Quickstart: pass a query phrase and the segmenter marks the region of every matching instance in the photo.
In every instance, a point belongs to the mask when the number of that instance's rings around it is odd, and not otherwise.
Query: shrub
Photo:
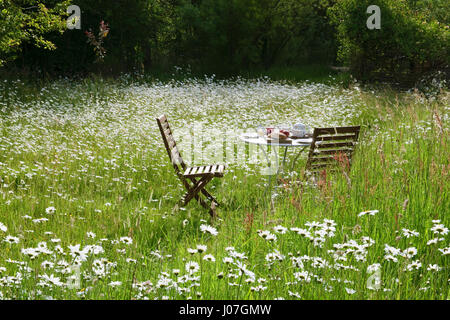
[[[392,82],[410,86],[414,84],[425,74],[447,67],[449,62],[449,40],[450,32],[447,26],[430,16],[426,10],[419,10],[411,5],[411,1],[401,0],[341,0],[329,9],[330,19],[337,29],[337,37],[339,44],[338,59],[350,67],[351,72],[358,78],[362,80],[368,79]],[[366,22],[370,15],[365,12],[370,5],[378,5],[381,10],[381,29],[370,30],[366,27]]]

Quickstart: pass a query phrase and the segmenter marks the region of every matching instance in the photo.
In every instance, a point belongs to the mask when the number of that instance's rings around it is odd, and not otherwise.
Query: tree
[[[7,0],[0,0],[0,65],[15,59],[21,50],[23,43],[30,43],[37,47],[49,50],[55,50],[55,44],[44,37],[51,32],[55,32],[63,33],[66,28],[66,19],[67,15],[66,10],[71,0],[59,1],[39,1],[25,0],[21,1]]]

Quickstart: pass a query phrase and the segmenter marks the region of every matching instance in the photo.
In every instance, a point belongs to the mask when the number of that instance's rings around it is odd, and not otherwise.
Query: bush
[[[449,62],[449,40],[450,32],[447,26],[435,19],[431,14],[432,10],[418,10],[416,2],[401,0],[341,0],[328,10],[332,23],[337,27],[337,37],[339,44],[338,59],[350,67],[352,74],[363,81],[368,79],[391,82],[409,86],[414,85],[422,75],[441,69],[445,69]],[[370,5],[378,5],[381,10],[381,29],[370,30],[366,27],[366,22],[370,15],[365,12]]]

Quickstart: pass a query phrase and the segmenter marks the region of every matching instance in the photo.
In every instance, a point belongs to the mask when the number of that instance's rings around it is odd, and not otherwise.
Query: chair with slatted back
[[[359,136],[360,126],[352,126],[350,127],[320,128],[314,128],[312,141],[306,166],[306,172],[313,175],[326,171],[350,170],[353,152]]]
[[[210,215],[214,213],[213,206],[219,206],[219,202],[204,188],[214,177],[223,177],[225,168],[225,166],[216,164],[202,166],[188,167],[182,158],[172,134],[166,115],[163,115],[156,119],[170,160],[174,168],[177,175],[182,182],[187,191],[180,202],[181,206],[185,206],[194,198],[205,208],[210,210]],[[209,206],[207,204],[200,196],[200,193],[210,200],[213,207]]]

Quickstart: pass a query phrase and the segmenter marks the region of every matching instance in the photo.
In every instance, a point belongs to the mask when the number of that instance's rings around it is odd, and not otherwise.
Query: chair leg
[[[183,206],[187,205],[192,198],[198,195],[198,194],[206,185],[212,178],[212,176],[211,175],[207,175],[202,178],[191,188],[188,191],[185,195],[184,197]]]
[[[220,204],[215,197],[210,194],[206,189],[202,189],[201,192],[211,201],[216,203],[216,206],[220,206]],[[196,181],[195,178],[191,178],[191,180],[194,184],[197,183],[197,179]]]
[[[207,190],[203,189],[201,191],[210,201],[215,203],[217,205],[215,206],[220,206],[220,204]]]

